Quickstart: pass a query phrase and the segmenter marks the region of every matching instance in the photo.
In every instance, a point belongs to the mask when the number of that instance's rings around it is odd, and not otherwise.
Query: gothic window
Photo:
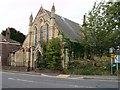
[[[37,43],[37,28],[35,27],[34,39],[34,45],[38,44]]]
[[[49,26],[50,25],[46,24],[46,42],[48,42],[49,38]]]
[[[43,35],[44,29],[42,25],[40,28],[40,41],[42,45],[43,39]]]

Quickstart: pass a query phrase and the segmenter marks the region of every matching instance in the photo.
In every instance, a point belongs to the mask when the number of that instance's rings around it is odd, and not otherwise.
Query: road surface
[[[2,72],[2,88],[118,88],[118,81],[116,80],[103,80],[87,79],[73,79],[59,78],[47,77],[39,75],[24,74],[20,73],[3,72]]]

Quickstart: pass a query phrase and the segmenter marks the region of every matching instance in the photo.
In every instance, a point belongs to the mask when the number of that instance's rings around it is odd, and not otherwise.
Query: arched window
[[[50,25],[46,24],[46,42],[48,42],[49,38],[49,26]]]
[[[38,44],[37,43],[37,27],[35,27],[34,39],[34,45]]]
[[[41,45],[43,41],[43,34],[44,30],[42,25],[40,28],[40,41]]]

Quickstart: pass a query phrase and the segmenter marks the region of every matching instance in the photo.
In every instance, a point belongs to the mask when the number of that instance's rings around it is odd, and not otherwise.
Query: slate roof
[[[82,29],[80,25],[79,24],[72,21],[68,19],[63,17],[56,14],[55,17],[56,22],[58,26],[58,29],[62,32],[64,33],[65,37],[70,39],[72,41],[76,41],[80,40],[80,36],[82,36],[82,34],[81,29]],[[49,17],[51,14],[51,12],[46,10],[44,10],[48,13]]]
[[[16,41],[11,39],[7,39],[6,36],[5,36],[1,34],[0,35],[0,42],[4,42],[7,42],[18,45],[18,47],[14,47],[14,46],[11,48],[9,48],[9,52],[16,51],[20,49],[21,44],[20,43]],[[2,56],[2,52],[5,51],[7,53],[5,50],[7,49],[5,47],[3,50],[2,45],[1,43],[0,44],[0,56]],[[6,43],[6,44],[7,44],[8,43]]]
[[[6,36],[5,36],[1,34],[0,35],[0,42],[4,42],[15,43],[20,44],[20,43],[16,41],[11,39],[7,39]]]

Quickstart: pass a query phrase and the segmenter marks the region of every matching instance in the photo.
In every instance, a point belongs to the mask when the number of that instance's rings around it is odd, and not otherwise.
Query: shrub
[[[78,61],[74,61],[76,62],[69,62],[68,64],[68,68],[63,70],[65,71],[64,72],[67,74],[74,74],[87,75],[110,75],[110,64],[108,63],[103,64],[103,66],[98,66],[100,67],[96,66],[93,66],[92,63],[88,63],[84,64],[85,63],[81,63]]]

